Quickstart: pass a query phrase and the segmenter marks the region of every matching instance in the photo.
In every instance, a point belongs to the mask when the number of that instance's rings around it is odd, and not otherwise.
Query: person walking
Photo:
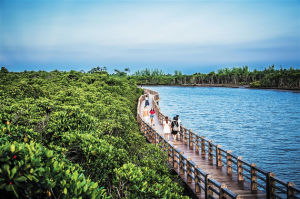
[[[149,106],[150,105],[149,101],[149,97],[150,96],[146,95],[145,100],[145,107]]]
[[[153,124],[153,118],[154,120],[155,111],[153,107],[150,111],[150,119],[151,125],[155,126],[155,124]]]
[[[143,115],[144,119],[148,124],[150,120],[148,107],[147,105],[145,108],[144,106]]]
[[[174,141],[175,142],[176,142],[176,138],[179,131],[179,127],[178,118],[176,117],[174,117],[172,122],[171,123],[172,133],[171,131]]]
[[[168,119],[168,117],[165,117],[165,120],[163,122],[163,130],[164,136],[166,140],[169,140],[169,136],[171,132],[171,123]]]

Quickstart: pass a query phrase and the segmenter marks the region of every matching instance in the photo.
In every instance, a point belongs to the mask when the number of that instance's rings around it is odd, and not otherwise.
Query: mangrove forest
[[[216,72],[211,72],[207,74],[199,73],[195,73],[191,75],[185,75],[179,71],[175,71],[174,74],[166,74],[161,70],[156,69],[152,70],[148,69],[137,71],[131,78],[136,79],[138,84],[143,85],[183,85],[192,86],[196,85],[203,86],[231,86],[229,87],[245,86],[253,88],[264,88],[287,89],[300,89],[300,70],[292,68],[287,69],[281,68],[276,70],[274,65],[271,66],[260,71],[256,69],[252,71],[249,70],[248,66],[240,67],[228,68],[220,69]]]
[[[97,70],[87,73],[72,71],[68,72],[54,71],[50,72],[40,71],[9,72],[6,68],[2,67],[0,74],[0,194],[2,198],[189,198],[183,194],[183,187],[172,172],[167,164],[167,154],[162,153],[159,148],[148,143],[139,129],[136,119],[136,109],[139,96],[143,94],[143,90],[137,87],[135,80],[124,78],[117,75],[110,75],[106,72]]]

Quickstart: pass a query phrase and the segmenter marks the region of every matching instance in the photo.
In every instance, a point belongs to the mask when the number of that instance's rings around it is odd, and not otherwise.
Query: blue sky
[[[87,70],[96,66],[105,66],[111,71],[128,67],[133,71],[145,68],[158,68],[168,72],[179,70],[189,74],[196,72],[210,72],[219,68],[248,65],[252,69],[256,68],[261,69],[273,64],[277,66],[300,68],[300,0],[251,0],[193,0],[174,1],[169,0],[139,1],[130,0],[126,1],[66,0],[0,0],[0,65],[5,67],[12,71],[35,70]]]

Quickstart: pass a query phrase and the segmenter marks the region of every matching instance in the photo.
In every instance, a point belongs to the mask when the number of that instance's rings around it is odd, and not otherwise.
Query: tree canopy
[[[126,78],[116,75],[110,75],[102,68],[97,68],[86,73],[73,71],[67,72],[54,71],[50,72],[41,71],[37,72],[31,71],[16,73],[1,69],[0,78],[0,195],[5,198],[144,198],[186,198],[182,194],[183,188],[176,183],[175,176],[171,175],[167,163],[167,154],[163,153],[156,147],[148,143],[140,132],[136,119],[136,111],[137,101],[143,91],[136,86],[135,80]]]
[[[157,69],[153,70],[148,69],[137,71],[131,78],[136,80],[138,84],[145,85],[197,85],[226,86],[235,86],[246,85],[255,88],[268,88],[291,89],[300,89],[300,70],[292,68],[286,69],[281,68],[277,70],[275,69],[274,65],[271,66],[261,71],[256,70],[252,71],[249,70],[248,66],[237,68],[238,67],[220,69],[216,72],[211,72],[207,74],[200,73],[196,73],[192,75],[185,75],[180,72],[176,70],[173,75],[168,74],[164,74],[163,71]]]

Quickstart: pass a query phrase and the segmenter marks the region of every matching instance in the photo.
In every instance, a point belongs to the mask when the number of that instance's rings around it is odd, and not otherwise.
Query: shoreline
[[[162,86],[179,87],[215,87],[232,88],[237,88],[252,89],[256,89],[273,90],[291,91],[296,91],[300,92],[300,88],[286,88],[268,87],[251,87],[248,85],[243,85],[225,84],[186,84],[182,85],[166,84],[139,84],[138,86],[142,87],[145,86]]]

